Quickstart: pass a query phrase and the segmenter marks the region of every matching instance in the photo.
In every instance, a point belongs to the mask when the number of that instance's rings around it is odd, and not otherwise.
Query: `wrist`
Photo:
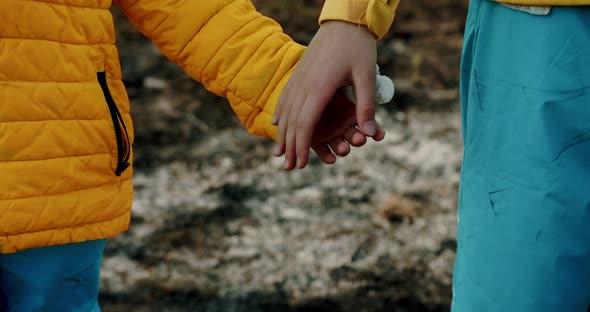
[[[326,0],[319,20],[320,26],[326,22],[331,21],[339,21],[351,23],[357,25],[365,26],[377,39],[382,39],[389,29],[394,19],[396,10],[399,0]]]
[[[370,30],[366,25],[360,24],[356,24],[349,22],[337,20],[327,20],[321,24],[320,28],[324,29],[333,28],[337,28],[342,29],[346,28],[347,30],[362,33],[373,38],[377,39],[376,37]]]

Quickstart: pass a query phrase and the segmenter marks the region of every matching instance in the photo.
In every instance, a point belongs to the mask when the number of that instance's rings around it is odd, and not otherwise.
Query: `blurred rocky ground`
[[[451,298],[451,277],[456,245],[456,209],[461,153],[458,89],[460,51],[467,1],[451,0],[402,0],[391,35],[379,43],[379,62],[382,72],[394,78],[397,93],[393,102],[379,107],[378,118],[387,130],[386,140],[357,150],[331,166],[322,165],[315,157],[307,169],[287,173],[281,169],[282,161],[271,156],[272,142],[246,134],[225,100],[212,95],[161,56],[156,48],[134,30],[114,8],[124,77],[132,101],[136,132],[135,150],[136,164],[135,178],[136,196],[131,230],[109,242],[103,266],[101,302],[104,311],[205,311],[209,312],[306,311],[448,311]],[[317,29],[317,17],[323,1],[255,0],[260,11],[277,19],[294,39],[302,43],[308,43]]]

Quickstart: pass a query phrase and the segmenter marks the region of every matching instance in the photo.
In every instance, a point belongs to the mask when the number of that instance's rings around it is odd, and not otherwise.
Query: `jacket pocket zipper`
[[[108,106],[114,129],[117,146],[117,166],[115,172],[116,176],[120,176],[130,165],[129,160],[131,154],[129,136],[121,114],[110,92],[107,82],[106,71],[97,72],[97,78]]]

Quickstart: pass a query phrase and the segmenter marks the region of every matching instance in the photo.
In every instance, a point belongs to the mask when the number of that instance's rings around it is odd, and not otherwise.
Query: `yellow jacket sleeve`
[[[167,58],[181,66],[192,78],[204,84],[206,88],[217,95],[227,97],[233,109],[250,133],[274,138],[277,130],[271,123],[272,115],[281,93],[287,81],[304,51],[304,47],[296,43],[283,32],[281,27],[273,20],[259,14],[249,0],[115,0],[124,12],[142,33],[153,41]]]
[[[375,35],[377,39],[381,39],[385,36],[394,20],[396,10],[400,0],[326,0],[321,13],[319,21],[320,25],[325,21],[336,20],[367,26],[370,31]]]

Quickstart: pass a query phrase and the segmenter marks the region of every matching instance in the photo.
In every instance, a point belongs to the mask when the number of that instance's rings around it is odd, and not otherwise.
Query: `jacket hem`
[[[66,228],[53,229],[12,235],[0,236],[0,254],[12,253],[26,249],[53,246],[109,238],[113,237],[127,230],[129,226],[131,217],[131,210],[127,209],[125,213],[109,220],[105,221]]]

